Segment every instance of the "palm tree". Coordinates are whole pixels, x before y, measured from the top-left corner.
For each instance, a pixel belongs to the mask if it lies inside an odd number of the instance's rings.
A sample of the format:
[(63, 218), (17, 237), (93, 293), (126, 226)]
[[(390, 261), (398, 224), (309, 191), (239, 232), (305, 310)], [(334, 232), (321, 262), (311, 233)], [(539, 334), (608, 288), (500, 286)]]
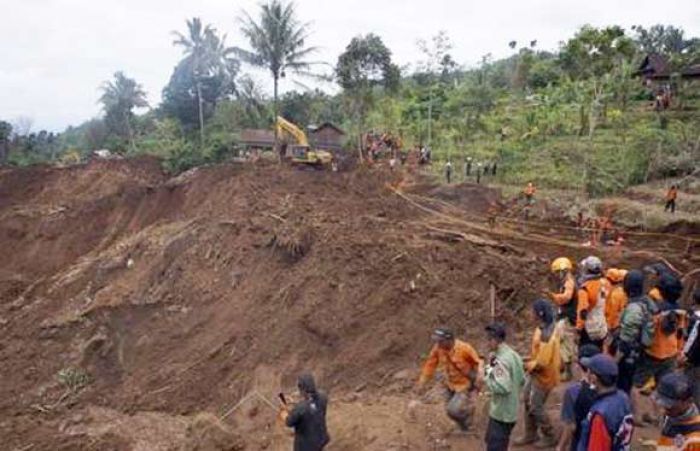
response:
[(237, 72), (237, 62), (229, 57), (233, 49), (225, 47), (225, 36), (221, 38), (216, 34), (216, 29), (209, 25), (203, 26), (200, 18), (196, 17), (187, 21), (187, 36), (174, 30), (173, 34), (176, 38), (173, 44), (182, 47), (186, 56), (184, 62), (189, 68), (195, 82), (198, 105), (200, 136), (200, 143), (204, 143), (204, 120), (202, 90), (202, 79), (215, 73), (223, 71), (233, 73)]
[[(299, 22), (296, 17), (296, 11), (294, 2), (285, 3), (279, 0), (270, 0), (265, 4), (261, 5), (258, 22), (245, 11), (239, 19), (242, 31), (248, 40), (252, 50), (235, 49), (242, 59), (250, 64), (268, 69), (273, 77), (273, 95), (274, 115), (275, 121), (279, 111), (278, 98), (278, 87), (280, 78), (285, 78), (287, 70), (307, 76), (311, 63), (305, 60), (311, 53), (316, 51), (317, 47), (306, 47), (306, 40), (309, 35), (310, 24)], [(277, 132), (275, 126), (275, 145), (277, 146)]]
[(147, 107), (146, 94), (141, 85), (137, 83), (134, 79), (128, 78), (123, 72), (119, 71), (114, 74), (114, 80), (105, 82), (101, 87), (102, 93), (100, 99), (106, 114), (108, 123), (112, 123), (115, 128), (122, 129), (114, 131), (121, 132), (125, 130), (132, 150), (134, 149), (134, 138), (131, 123), (132, 110), (137, 107)]

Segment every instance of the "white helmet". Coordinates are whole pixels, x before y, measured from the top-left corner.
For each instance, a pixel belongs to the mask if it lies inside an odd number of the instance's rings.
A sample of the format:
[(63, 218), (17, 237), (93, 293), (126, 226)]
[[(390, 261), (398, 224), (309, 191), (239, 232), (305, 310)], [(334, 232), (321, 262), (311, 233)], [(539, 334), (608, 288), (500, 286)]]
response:
[(580, 262), (580, 266), (586, 274), (602, 274), (603, 266), (602, 261), (598, 257), (594, 256), (589, 256)]

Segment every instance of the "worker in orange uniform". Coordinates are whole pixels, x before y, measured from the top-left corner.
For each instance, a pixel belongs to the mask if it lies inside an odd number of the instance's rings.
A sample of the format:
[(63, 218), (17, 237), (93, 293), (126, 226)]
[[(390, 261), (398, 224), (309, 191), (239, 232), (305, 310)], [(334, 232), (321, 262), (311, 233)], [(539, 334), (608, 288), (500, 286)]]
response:
[(685, 375), (681, 373), (670, 373), (662, 377), (652, 398), (657, 406), (664, 410), (661, 435), (657, 443), (656, 450), (667, 451), (700, 451), (700, 411), (693, 401), (692, 390), (693, 382), (698, 383), (698, 381), (692, 381)]
[(610, 284), (603, 275), (603, 266), (601, 260), (594, 256), (589, 256), (580, 263), (582, 273), (578, 282), (577, 329), (580, 335), (580, 344), (592, 343), (602, 349), (604, 341), (608, 333), (608, 329), (605, 314), (605, 305), (611, 291)]
[(537, 445), (538, 448), (551, 448), (557, 444), (557, 436), (545, 408), (546, 402), (553, 388), (557, 386), (560, 381), (561, 360), (560, 349), (560, 338), (556, 320), (556, 313), (553, 305), (548, 300), (540, 299), (533, 304), (533, 312), (538, 324), (532, 337), (531, 352), (530, 358), (525, 365), (525, 369), (529, 376), (526, 381), (523, 396), (525, 407), (524, 429), (526, 434), (513, 443), (517, 446), (524, 446), (540, 441)]
[(482, 362), (478, 354), (471, 345), (463, 341), (455, 339), (453, 332), (446, 328), (440, 328), (433, 331), (432, 338), (435, 344), (423, 366), (420, 378), (418, 382), (419, 388), (424, 387), (433, 377), (438, 368), (443, 372), (446, 389), (446, 410), (448, 417), (454, 421), (462, 431), (468, 431), (473, 413), (472, 395), (476, 393), (476, 382), (482, 368)]
[(676, 185), (672, 185), (668, 191), (666, 196), (666, 200), (665, 211), (666, 212), (670, 210), (672, 214), (675, 214), (676, 206), (676, 202), (678, 195), (678, 189)]
[(558, 308), (558, 317), (559, 321), (558, 325), (561, 335), (561, 354), (563, 366), (563, 375), (562, 379), (566, 381), (572, 379), (572, 366), (577, 355), (576, 338), (577, 300), (576, 282), (573, 273), (573, 265), (570, 259), (561, 256), (553, 261), (550, 268), (552, 274), (556, 280), (556, 292), (549, 292), (549, 297)]
[(536, 193), (536, 188), (532, 182), (529, 182), (523, 192), (524, 192), (525, 197), (527, 206), (528, 205), (533, 205), (534, 203), (534, 197)]
[(611, 292), (605, 306), (605, 316), (608, 328), (608, 352), (612, 355), (616, 355), (616, 345), (622, 313), (627, 305), (628, 298), (624, 290), (623, 282), (627, 274), (626, 270), (611, 268), (606, 271), (606, 278), (611, 285)]

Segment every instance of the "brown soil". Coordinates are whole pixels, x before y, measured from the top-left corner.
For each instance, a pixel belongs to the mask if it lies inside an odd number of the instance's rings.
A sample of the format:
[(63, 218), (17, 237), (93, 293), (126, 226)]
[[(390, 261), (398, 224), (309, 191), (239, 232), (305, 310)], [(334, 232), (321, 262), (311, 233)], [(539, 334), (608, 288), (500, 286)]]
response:
[[(309, 369), (334, 399), (329, 416), (334, 450), (464, 449), (478, 446), (480, 438), (453, 436), (437, 395), (417, 405), (410, 392), (420, 360), (428, 349), (430, 329), (447, 324), (483, 350), (482, 328), (490, 318), (489, 288), (496, 285), (497, 317), (512, 326), (515, 343), (523, 352), (527, 348), (525, 308), (545, 287), (548, 259), (563, 252), (580, 258), (588, 251), (511, 235), (511, 229), (489, 229), (485, 224), (457, 218), (461, 212), (482, 214), (500, 194), (481, 187), (427, 188), (383, 171), (307, 172), (269, 165), (204, 167), (169, 180), (153, 160), (97, 161), (75, 168), (0, 169), (0, 243), (5, 251), (0, 268), (0, 434), (7, 450), (81, 449), (138, 450), (290, 449), (290, 437), (275, 424), (275, 414), (263, 399), (275, 402), (278, 391), (292, 392), (296, 375)], [(396, 195), (390, 186), (410, 186), (406, 195)], [(243, 398), (251, 400), (219, 419)], [(672, 262), (683, 269), (681, 257)]]

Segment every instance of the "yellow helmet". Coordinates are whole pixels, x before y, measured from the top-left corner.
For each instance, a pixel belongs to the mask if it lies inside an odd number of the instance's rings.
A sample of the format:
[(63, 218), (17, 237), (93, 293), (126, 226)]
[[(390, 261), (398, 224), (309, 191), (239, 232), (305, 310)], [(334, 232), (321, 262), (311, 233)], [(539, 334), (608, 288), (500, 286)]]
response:
[(551, 272), (555, 273), (563, 271), (570, 271), (574, 268), (571, 260), (565, 257), (561, 257), (554, 260), (551, 265)]

